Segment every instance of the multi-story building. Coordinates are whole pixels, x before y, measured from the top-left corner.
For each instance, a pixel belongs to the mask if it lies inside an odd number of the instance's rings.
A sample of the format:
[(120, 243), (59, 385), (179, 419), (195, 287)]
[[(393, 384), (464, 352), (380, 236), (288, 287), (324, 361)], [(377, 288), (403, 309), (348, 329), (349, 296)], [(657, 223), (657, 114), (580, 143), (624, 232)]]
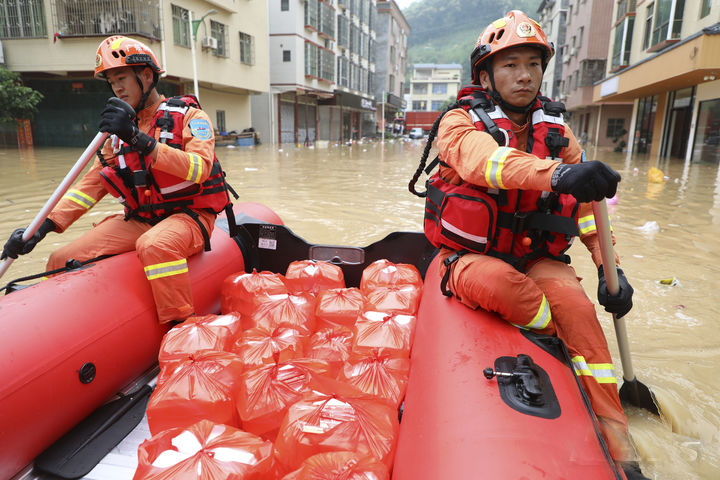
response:
[(538, 17), (538, 21), (542, 27), (548, 39), (554, 46), (556, 50), (555, 54), (547, 65), (541, 86), (541, 93), (554, 99), (558, 97), (562, 80), (564, 61), (563, 63), (565, 45), (566, 27), (568, 0), (541, 0), (540, 4), (537, 11)]
[[(118, 1), (96, 0), (5, 0), (0, 3), (0, 37), (7, 69), (21, 73), (25, 84), (41, 92), (44, 96), (34, 120), (34, 138), (37, 145), (63, 145), (84, 146), (94, 137), (99, 120), (99, 114), (111, 93), (106, 82), (93, 79), (96, 50), (101, 40), (110, 35), (120, 34), (138, 39), (151, 48), (166, 71), (159, 83), (159, 90), (167, 95), (197, 93), (201, 103), (219, 131), (240, 130), (251, 126), (250, 95), (268, 90), (267, 13), (264, 0), (243, 0), (242, 5), (232, 0), (128, 0)], [(194, 40), (191, 34), (190, 14), (198, 31)], [(196, 77), (199, 91), (193, 91)], [(193, 70), (193, 56), (197, 66)]]
[(454, 101), (460, 88), (462, 71), (462, 66), (458, 64), (414, 64), (410, 90), (410, 99), (411, 103), (409, 110), (414, 111), (439, 111), (444, 103), (450, 100)]
[(632, 107), (629, 103), (611, 99), (605, 99), (600, 103), (593, 103), (593, 85), (604, 76), (611, 28), (614, 17), (606, 2), (601, 1), (569, 0), (567, 7), (567, 22), (565, 42), (562, 48), (562, 58), (557, 60), (563, 62), (563, 69), (559, 99), (565, 103), (568, 113), (568, 122), (581, 144), (588, 142), (600, 147), (621, 147), (627, 143), (627, 133)]
[(253, 98), (253, 126), (260, 131), (262, 137), (283, 143), (312, 144), (317, 140), (342, 141), (376, 134), (374, 91), (375, 59), (375, 33), (374, 26), (376, 14), (375, 0), (282, 0), (267, 3), (269, 21), (270, 93)]
[(377, 101), (377, 116), (379, 129), (387, 126), (388, 131), (395, 126), (400, 127), (401, 123), (395, 124), (394, 120), (400, 120), (406, 107), (404, 99), (404, 87), (408, 64), (408, 38), (410, 31), (410, 26), (394, 0), (379, 0), (377, 4), (376, 45), (377, 50), (376, 59), (376, 74), (375, 97)]
[(629, 151), (669, 162), (672, 157), (694, 162), (720, 162), (720, 4), (712, 0), (622, 0), (613, 2), (615, 21), (607, 54), (611, 60), (607, 67), (607, 77), (593, 89), (595, 101), (633, 101), (632, 120), (630, 126)]

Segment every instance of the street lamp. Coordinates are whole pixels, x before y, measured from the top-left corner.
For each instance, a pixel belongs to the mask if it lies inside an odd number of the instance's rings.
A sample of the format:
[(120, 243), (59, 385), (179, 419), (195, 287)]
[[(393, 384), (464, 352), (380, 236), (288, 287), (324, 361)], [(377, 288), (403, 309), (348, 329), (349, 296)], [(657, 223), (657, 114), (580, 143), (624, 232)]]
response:
[(191, 30), (191, 37), (190, 41), (191, 45), (191, 51), (193, 70), (193, 77), (194, 93), (199, 102), (199, 92), (197, 74), (195, 47), (197, 33), (200, 23), (202, 23), (207, 16), (213, 14), (218, 13), (216, 9), (211, 9), (201, 16), (199, 20), (193, 20), (192, 10), (188, 11), (189, 26)]

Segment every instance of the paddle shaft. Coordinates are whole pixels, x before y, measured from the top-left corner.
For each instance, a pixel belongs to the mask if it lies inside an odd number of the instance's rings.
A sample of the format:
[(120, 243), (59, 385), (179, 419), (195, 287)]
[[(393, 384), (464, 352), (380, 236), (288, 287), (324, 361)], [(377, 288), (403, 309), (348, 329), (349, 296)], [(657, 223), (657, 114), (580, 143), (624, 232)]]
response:
[[(94, 138), (56, 189), (36, 216), (25, 230), (22, 237), (23, 241), (27, 241), (33, 236), (52, 210), (83, 170), (92, 158), (96, 151), (102, 146), (109, 134), (105, 132), (98, 132)], [(2, 277), (12, 263), (14, 259), (8, 257), (0, 262), (0, 277)]]
[[(619, 284), (617, 272), (606, 200), (592, 203), (594, 216), (597, 230), (603, 266), (607, 288), (610, 295), (616, 295), (619, 291)], [(613, 314), (614, 325), (623, 369), (623, 378), (627, 381), (631, 381), (635, 379), (629, 347), (625, 322), (623, 318), (618, 318)]]

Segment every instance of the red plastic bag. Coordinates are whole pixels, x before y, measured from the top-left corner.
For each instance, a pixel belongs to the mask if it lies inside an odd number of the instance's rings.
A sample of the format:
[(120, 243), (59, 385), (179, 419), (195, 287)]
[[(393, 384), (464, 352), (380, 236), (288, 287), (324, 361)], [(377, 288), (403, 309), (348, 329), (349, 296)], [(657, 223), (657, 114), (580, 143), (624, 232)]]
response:
[(254, 435), (226, 425), (214, 424), (206, 419), (185, 428), (176, 428), (164, 431), (143, 442), (138, 449), (138, 465), (133, 480), (265, 480), (271, 478), (274, 465), (272, 444)]
[(360, 290), (356, 288), (341, 288), (339, 289), (332, 289), (321, 292), (317, 296), (315, 313), (317, 322), (316, 329), (340, 326), (352, 327), (360, 314), (364, 308), (364, 297)]
[(231, 349), (239, 355), (246, 370), (291, 359), (304, 357), (307, 341), (307, 336), (302, 334), (299, 330), (281, 327), (273, 328), (257, 327), (245, 331), (233, 345)]
[(389, 349), (397, 353), (402, 353), (409, 356), (414, 336), (416, 321), (416, 316), (383, 312), (367, 311), (361, 315), (356, 323), (354, 331), (353, 351), (360, 353), (365, 353), (377, 348)]
[(380, 463), (371, 456), (358, 454), (354, 452), (329, 452), (315, 455), (305, 460), (299, 469), (284, 476), (281, 480), (390, 480), (389, 470), (384, 464)]
[(289, 406), (299, 400), (304, 392), (309, 391), (309, 384), (314, 375), (327, 375), (328, 365), (323, 361), (304, 359), (296, 359), (265, 366), (244, 372), (239, 381), (237, 396), (237, 408), (244, 430), (271, 439), (275, 436)]
[(181, 362), (187, 359), (192, 355), (208, 351), (228, 351), (235, 339), (236, 332), (240, 330), (240, 320), (238, 314), (229, 314), (227, 315), (210, 315), (199, 317), (191, 317), (183, 323), (172, 329), (164, 336), (158, 356), (158, 360), (161, 367), (172, 370)]
[(191, 363), (195, 363), (195, 367), (202, 370), (219, 383), (227, 387), (230, 392), (234, 391), (237, 380), (244, 370), (244, 365), (241, 357), (235, 353), (219, 351), (204, 351), (196, 354), (192, 354), (187, 358), (177, 362), (171, 362), (167, 363), (162, 367), (157, 380), (157, 386), (163, 385), (168, 379)]
[(339, 379), (380, 400), (386, 401), (398, 409), (405, 395), (409, 376), (410, 362), (408, 357), (388, 350), (378, 349), (366, 354), (352, 353), (340, 372)]
[(205, 419), (222, 424), (239, 427), (239, 422), (235, 406), (235, 402), (231, 387), (224, 385), (215, 376), (215, 372), (205, 370), (203, 362), (187, 362), (180, 367), (161, 384), (157, 386), (150, 399), (147, 408), (147, 415), (150, 431), (154, 435), (171, 428), (182, 427), (187, 427), (201, 420)]
[(301, 260), (290, 263), (285, 275), (285, 279), (288, 289), (292, 293), (306, 293), (317, 294), (324, 290), (339, 288), (345, 288), (345, 283), (343, 273), (340, 267), (329, 262), (309, 260)]
[(287, 293), (287, 287), (284, 282), (284, 277), (280, 274), (264, 271), (258, 273), (254, 268), (252, 273), (239, 273), (233, 274), (225, 278), (221, 288), (221, 311), (224, 313), (237, 312), (243, 316), (250, 316), (254, 308), (253, 300), (259, 293), (264, 293), (269, 295)]
[(361, 279), (360, 289), (365, 294), (369, 291), (379, 286), (398, 285), (414, 285), (421, 290), (423, 283), (422, 278), (417, 268), (409, 264), (396, 264), (383, 259), (374, 262), (364, 269)]
[(352, 330), (346, 327), (336, 326), (337, 327), (318, 330), (310, 339), (306, 355), (310, 358), (320, 360), (327, 362), (330, 368), (330, 375), (335, 378), (345, 362), (349, 358), (352, 347), (353, 335)]
[(275, 444), (281, 473), (287, 473), (301, 467), (303, 461), (316, 454), (337, 451), (351, 451), (363, 455), (370, 455), (391, 469), (399, 426), (397, 409), (384, 402), (373, 399), (350, 386), (336, 381), (323, 379), (319, 381), (313, 381), (312, 390), (304, 394), (301, 400), (292, 405), (289, 409), (280, 428)]
[(367, 306), (366, 309), (375, 311), (399, 313), (409, 315), (416, 315), (420, 302), (421, 290), (414, 285), (408, 284), (406, 285), (394, 285), (382, 287), (376, 287), (370, 290), (365, 293)]
[(277, 294), (275, 295), (262, 295), (256, 298), (256, 307), (251, 316), (251, 327), (263, 327), (272, 329), (282, 327), (296, 329), (307, 336), (315, 330), (315, 298), (309, 294)]

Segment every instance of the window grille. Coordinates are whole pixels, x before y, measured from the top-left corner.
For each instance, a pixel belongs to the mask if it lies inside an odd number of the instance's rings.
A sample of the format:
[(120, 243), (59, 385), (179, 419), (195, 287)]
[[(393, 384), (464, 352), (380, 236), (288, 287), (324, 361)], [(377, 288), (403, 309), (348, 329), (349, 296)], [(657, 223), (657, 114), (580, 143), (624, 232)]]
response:
[(55, 25), (55, 31), (66, 37), (107, 36), (113, 34), (132, 35), (141, 36), (156, 40), (161, 40), (161, 33), (159, 9), (159, 0), (51, 0), (52, 14)]
[(46, 37), (47, 33), (43, 0), (0, 0), (0, 38), (31, 38)]

